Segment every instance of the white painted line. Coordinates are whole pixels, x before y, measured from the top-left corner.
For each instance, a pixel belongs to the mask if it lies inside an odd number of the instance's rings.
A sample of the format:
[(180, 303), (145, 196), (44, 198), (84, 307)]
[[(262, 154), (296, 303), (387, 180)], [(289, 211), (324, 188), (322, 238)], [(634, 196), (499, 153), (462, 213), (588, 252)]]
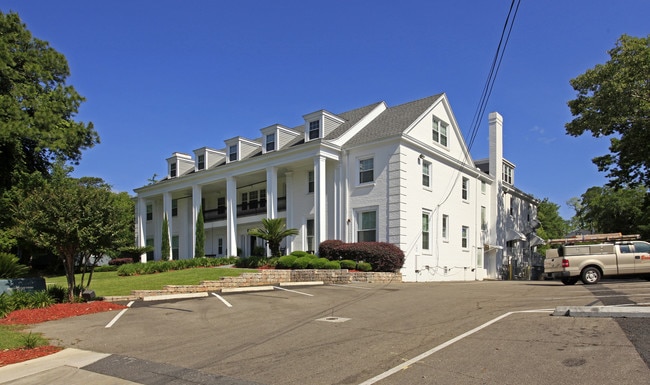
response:
[(109, 328), (113, 326), (117, 321), (131, 306), (134, 302), (135, 301), (130, 301), (126, 306), (128, 307), (126, 308), (121, 311), (105, 326), (105, 328)]
[(143, 297), (143, 301), (155, 301), (159, 300), (180, 299), (196, 298), (203, 297), (207, 297), (209, 293), (205, 292), (200, 292), (198, 293), (189, 293), (173, 294), (167, 295), (149, 296)]
[(481, 325), (467, 332), (433, 348), (432, 349), (417, 356), (399, 365), (364, 382), (358, 385), (370, 385), (382, 380), (402, 370), (407, 368), (411, 365), (455, 343), (495, 323), (508, 316), (518, 312), (508, 312)]
[(213, 295), (223, 302), (227, 307), (232, 307), (232, 305), (221, 296), (215, 293), (212, 293), (212, 295)]
[(286, 291), (290, 292), (307, 296), (314, 296), (314, 295), (298, 291), (294, 290), (286, 289), (287, 288), (277, 287), (276, 285), (275, 289)]
[(350, 288), (362, 289), (366, 290), (370, 290), (373, 289), (369, 287), (357, 286), (356, 286), (352, 284), (331, 284), (328, 286), (334, 286)]

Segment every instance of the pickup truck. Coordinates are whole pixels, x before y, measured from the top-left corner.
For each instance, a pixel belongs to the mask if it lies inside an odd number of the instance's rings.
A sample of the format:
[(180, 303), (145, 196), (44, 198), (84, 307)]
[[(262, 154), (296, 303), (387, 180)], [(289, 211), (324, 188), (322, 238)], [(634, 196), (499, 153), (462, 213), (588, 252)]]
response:
[(556, 249), (547, 250), (544, 262), (544, 276), (548, 279), (560, 279), (564, 285), (573, 285), (580, 280), (585, 284), (597, 284), (602, 277), (625, 276), (639, 276), (650, 280), (650, 243), (641, 241), (606, 243), (584, 245), (563, 245)]

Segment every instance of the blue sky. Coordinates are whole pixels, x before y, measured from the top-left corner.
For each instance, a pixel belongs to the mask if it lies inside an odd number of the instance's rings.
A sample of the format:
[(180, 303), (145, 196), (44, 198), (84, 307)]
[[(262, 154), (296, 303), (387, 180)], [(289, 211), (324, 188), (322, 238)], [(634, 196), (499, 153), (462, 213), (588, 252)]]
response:
[[(174, 151), (189, 153), (200, 147), (224, 148), (224, 140), (238, 135), (257, 139), (261, 128), (277, 123), (292, 127), (301, 123), (303, 115), (323, 108), (336, 114), (383, 100), (392, 106), (445, 91), (463, 133), (468, 136), (511, 1), (352, 0), (308, 1), (198, 1), (143, 0), (137, 1), (96, 1), (4, 0), (0, 5), (2, 12), (16, 11), (36, 38), (45, 40), (66, 57), (72, 70), (68, 82), (87, 99), (75, 119), (93, 122), (102, 142), (85, 152), (74, 176), (100, 176), (117, 190), (132, 193), (155, 174), (166, 175), (166, 160)], [(488, 156), (487, 112), (497, 111), (504, 116), (504, 154), (515, 166), (515, 186), (541, 199), (546, 198), (561, 206), (560, 214), (567, 219), (574, 214), (565, 202), (584, 193), (588, 187), (606, 184), (605, 174), (599, 173), (590, 159), (608, 152), (609, 139), (586, 136), (576, 138), (566, 135), (564, 125), (572, 118), (566, 102), (576, 96), (568, 81), (609, 58), (607, 52), (621, 35), (644, 36), (650, 34), (650, 3), (646, 0), (555, 0), (537, 1), (523, 0), (477, 136), (470, 151), (475, 160)]]

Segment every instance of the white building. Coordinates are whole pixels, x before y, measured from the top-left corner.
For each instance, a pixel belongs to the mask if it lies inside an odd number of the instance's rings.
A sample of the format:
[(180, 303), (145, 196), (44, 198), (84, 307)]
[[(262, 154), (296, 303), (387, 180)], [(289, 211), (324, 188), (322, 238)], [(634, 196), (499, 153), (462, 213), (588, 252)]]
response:
[(248, 229), (260, 226), (262, 218), (285, 218), (288, 228), (297, 228), (300, 235), (286, 239), (283, 246), (287, 253), (296, 250), (317, 251), (320, 241), (336, 239), (346, 242), (377, 241), (394, 243), (404, 251), (406, 259), (402, 272), (404, 281), (478, 280), (488, 277), (498, 278), (503, 265), (530, 262), (530, 253), (535, 244), (536, 200), (514, 187), (514, 165), (503, 158), (501, 115), (490, 113), (489, 159), (473, 161), (444, 93), (393, 107), (381, 102), (339, 114), (321, 110), (304, 115), (304, 124), (291, 128), (277, 124), (261, 129), (261, 137), (256, 139), (237, 137), (227, 139), (222, 150), (205, 147), (193, 151), (193, 156), (177, 152), (167, 159), (168, 175), (163, 180), (137, 189), (136, 239), (139, 246), (152, 245), (155, 251), (142, 260), (161, 259), (162, 225), (164, 214), (170, 220), (168, 229), (173, 258), (193, 258), (195, 246), (196, 221), (201, 208), (204, 214), (206, 255), (221, 256), (235, 255), (238, 249), (243, 256), (251, 255), (254, 247), (263, 245), (263, 241), (247, 234)]

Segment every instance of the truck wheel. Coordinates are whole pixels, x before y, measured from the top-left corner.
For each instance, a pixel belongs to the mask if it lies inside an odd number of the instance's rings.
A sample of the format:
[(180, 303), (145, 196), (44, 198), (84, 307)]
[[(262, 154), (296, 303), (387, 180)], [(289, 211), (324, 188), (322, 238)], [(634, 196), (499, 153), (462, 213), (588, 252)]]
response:
[(574, 277), (570, 277), (572, 278), (562, 278), (561, 281), (564, 285), (574, 285), (577, 283), (578, 279), (579, 278)]
[(600, 270), (594, 267), (591, 266), (584, 269), (581, 274), (581, 278), (582, 282), (586, 285), (599, 283), (601, 276)]

